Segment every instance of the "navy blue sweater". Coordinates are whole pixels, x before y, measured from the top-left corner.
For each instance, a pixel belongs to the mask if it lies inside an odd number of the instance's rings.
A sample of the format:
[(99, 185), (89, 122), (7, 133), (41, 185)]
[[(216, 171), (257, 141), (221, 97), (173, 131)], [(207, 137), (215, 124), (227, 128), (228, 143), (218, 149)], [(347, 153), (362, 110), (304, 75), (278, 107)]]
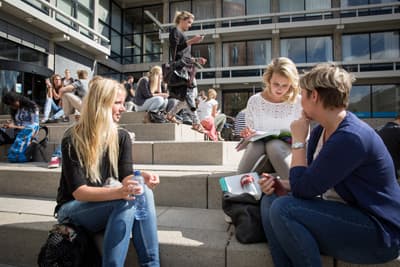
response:
[(319, 139), (323, 130), (322, 126), (317, 126), (311, 133), (307, 149), (307, 155), (308, 167), (293, 167), (290, 171), (290, 183), (293, 196), (301, 198), (312, 198), (320, 195), (332, 188), (350, 205), (365, 211), (376, 221), (382, 230), (382, 241), (388, 246), (400, 244), (400, 188), (396, 178), (392, 159), (382, 140), (371, 127), (357, 118), (354, 114), (347, 112), (346, 116), (335, 131), (324, 144), (317, 157), (313, 161), (313, 156)]

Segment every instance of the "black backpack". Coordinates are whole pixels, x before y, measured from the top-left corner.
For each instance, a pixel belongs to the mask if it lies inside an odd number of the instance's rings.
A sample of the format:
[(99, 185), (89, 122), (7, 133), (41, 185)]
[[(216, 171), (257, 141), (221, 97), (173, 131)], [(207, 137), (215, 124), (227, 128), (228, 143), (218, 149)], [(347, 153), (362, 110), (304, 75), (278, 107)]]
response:
[(55, 224), (49, 232), (48, 238), (45, 243), (41, 248), (38, 257), (38, 267), (101, 267), (101, 256), (97, 249), (92, 237), (84, 228), (68, 223), (62, 223), (60, 224)]

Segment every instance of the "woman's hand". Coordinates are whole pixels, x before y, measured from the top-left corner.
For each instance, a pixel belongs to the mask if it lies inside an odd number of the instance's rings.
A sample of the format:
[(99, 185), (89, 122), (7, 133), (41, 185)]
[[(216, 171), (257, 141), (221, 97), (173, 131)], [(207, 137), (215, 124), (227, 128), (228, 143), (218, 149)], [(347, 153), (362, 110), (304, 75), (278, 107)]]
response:
[(188, 43), (189, 43), (189, 45), (200, 43), (202, 40), (203, 42), (204, 36), (200, 35), (195, 35), (194, 37), (190, 39)]
[(292, 138), (293, 142), (301, 142), (305, 143), (306, 140), (309, 134), (310, 124), (310, 123), (309, 119), (305, 116), (304, 111), (299, 119), (295, 120), (291, 123), (291, 130)]
[(265, 173), (264, 172), (259, 180), (259, 184), (261, 189), (266, 195), (270, 195), (274, 193), (279, 196), (287, 195), (290, 190), (290, 185), (287, 180), (283, 181), (269, 174)]
[(202, 57), (198, 57), (200, 58), (197, 58), (197, 62), (202, 65), (206, 64), (207, 63), (207, 59)]
[(134, 195), (139, 194), (143, 191), (142, 190), (141, 186), (138, 186), (138, 182), (134, 180), (132, 180), (132, 175), (125, 177), (122, 182), (122, 187), (118, 188), (119, 192), (121, 196), (121, 199), (130, 200), (131, 200), (135, 199)]
[(241, 137), (246, 138), (252, 135), (256, 132), (255, 130), (251, 129), (248, 127), (247, 127), (243, 129), (240, 134)]
[(142, 175), (146, 184), (150, 189), (154, 189), (160, 182), (160, 180), (158, 174), (156, 174), (149, 172), (141, 172)]

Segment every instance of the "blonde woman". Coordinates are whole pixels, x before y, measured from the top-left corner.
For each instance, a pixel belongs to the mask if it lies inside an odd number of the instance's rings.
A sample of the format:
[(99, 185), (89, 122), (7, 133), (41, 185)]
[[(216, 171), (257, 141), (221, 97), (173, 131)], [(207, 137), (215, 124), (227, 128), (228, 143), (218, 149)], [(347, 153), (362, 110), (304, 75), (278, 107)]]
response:
[[(298, 84), (299, 77), (297, 69), (294, 63), (290, 59), (283, 57), (274, 59), (267, 67), (263, 75), (263, 80), (265, 87), (263, 91), (250, 97), (247, 104), (246, 113), (246, 127), (241, 133), (241, 137), (247, 137), (257, 131), (281, 130), (290, 132), (290, 123), (301, 116), (300, 90)], [(277, 139), (265, 143), (261, 140), (250, 143), (247, 147), (239, 164), (238, 173), (244, 173), (254, 170), (260, 158), (265, 156), (267, 160), (267, 168), (259, 171), (270, 172), (274, 170), (281, 178), (288, 178), (291, 155), (291, 149), (289, 144), (281, 140)]]
[[(291, 126), (293, 142), (293, 152), (290, 173), (290, 195), (278, 197), (274, 194), (275, 180), (267, 175), (260, 179), (261, 188), (264, 193), (261, 203), (261, 213), (263, 225), (275, 266), (322, 266), (321, 254), (333, 257), (338, 260), (356, 264), (380, 264), (396, 259), (399, 255), (400, 237), (400, 191), (391, 157), (383, 142), (374, 129), (346, 110), (349, 102), (350, 91), (353, 81), (352, 76), (343, 69), (331, 64), (324, 63), (318, 65), (300, 79), (303, 113), (302, 117), (292, 122)], [(310, 119), (320, 124), (312, 130), (307, 147), (306, 142), (309, 135)]]
[(168, 85), (168, 90), (171, 96), (172, 97), (177, 99), (180, 101), (167, 113), (167, 119), (172, 122), (176, 122), (175, 114), (185, 107), (190, 113), (193, 123), (191, 128), (203, 134), (204, 130), (200, 123), (196, 109), (195, 99), (197, 95), (197, 87), (195, 77), (194, 64), (197, 63), (201, 65), (205, 65), (207, 61), (204, 57), (194, 58), (191, 55), (191, 45), (199, 43), (205, 38), (201, 35), (197, 35), (190, 39), (188, 39), (184, 33), (189, 30), (194, 20), (194, 15), (187, 11), (177, 11), (174, 19), (175, 27), (170, 30), (169, 37), (169, 43), (171, 56), (173, 61), (176, 62), (175, 71), (180, 72), (184, 69), (187, 70), (188, 76), (190, 77), (188, 84), (180, 85), (176, 86)]
[[(128, 249), (131, 233), (141, 266), (159, 266), (158, 246), (156, 217), (152, 190), (159, 182), (158, 176), (148, 172), (141, 172), (146, 182), (145, 192), (148, 203), (148, 216), (146, 220), (134, 221), (135, 210), (133, 194), (138, 193), (140, 189), (135, 181), (131, 180), (132, 174), (132, 145), (129, 133), (125, 130), (118, 128), (117, 124), (124, 110), (125, 89), (113, 80), (99, 77), (95, 77), (89, 84), (88, 96), (84, 101), (80, 120), (66, 132), (62, 140), (62, 154), (63, 160), (61, 176), (57, 197), (57, 205), (55, 211), (59, 222), (66, 220), (81, 226), (92, 232), (104, 231), (102, 267), (115, 266), (123, 267)], [(106, 179), (112, 177), (119, 180), (121, 186), (113, 187), (106, 187)]]
[(148, 76), (144, 76), (138, 81), (138, 85), (135, 93), (135, 97), (134, 102), (136, 111), (144, 111), (157, 113), (161, 111), (165, 110), (168, 102), (168, 94), (162, 92), (162, 70), (160, 66), (155, 66), (150, 69)]

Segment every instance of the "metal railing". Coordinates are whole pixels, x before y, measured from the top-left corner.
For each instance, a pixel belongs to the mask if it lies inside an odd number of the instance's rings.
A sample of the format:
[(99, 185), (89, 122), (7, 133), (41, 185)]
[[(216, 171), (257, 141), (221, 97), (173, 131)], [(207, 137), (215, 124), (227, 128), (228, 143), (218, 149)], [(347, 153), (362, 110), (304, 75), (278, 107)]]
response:
[[(111, 43), (109, 39), (81, 22), (62, 11), (55, 6), (51, 4), (44, 0), (33, 0), (40, 4), (48, 9), (48, 12), (41, 12), (46, 15), (50, 18), (56, 21), (65, 25), (65, 23), (57, 19), (57, 16), (60, 16), (67, 20), (71, 25), (67, 25), (67, 26), (81, 34), (89, 38), (103, 46), (108, 48), (108, 44)], [(16, 6), (16, 0), (1, 0), (7, 3), (12, 6)], [(26, 2), (20, 1), (31, 8), (35, 8), (30, 4)]]
[[(260, 78), (260, 83), (263, 74), (267, 65), (256, 65), (252, 66), (241, 66), (221, 67), (205, 68), (197, 70), (197, 74), (196, 76), (198, 80), (214, 79), (224, 79), (246, 77), (256, 77)], [(378, 60), (348, 61), (332, 62), (344, 68), (348, 71), (355, 74), (376, 71), (398, 71), (400, 76), (400, 58), (397, 58), (389, 60)], [(318, 63), (298, 63), (296, 65), (300, 73), (304, 70), (310, 69)]]
[[(394, 3), (389, 3), (365, 5), (324, 9), (273, 13), (258, 15), (251, 15), (219, 18), (199, 20), (195, 20), (192, 26), (191, 31), (204, 30), (208, 31), (213, 30), (217, 35), (218, 29), (229, 28), (234, 28), (240, 26), (248, 26), (263, 25), (267, 24), (274, 25), (273, 29), (279, 29), (279, 24), (284, 22), (289, 23), (301, 21), (323, 20), (325, 21), (333, 19), (339, 20), (338, 24), (342, 24), (342, 18), (355, 17), (359, 17), (369, 15), (392, 15), (400, 12), (400, 2), (392, 2)], [(160, 39), (164, 39), (168, 37), (167, 33), (167, 29), (174, 26), (173, 22), (172, 23), (160, 24)], [(190, 31), (187, 33), (190, 35)]]

